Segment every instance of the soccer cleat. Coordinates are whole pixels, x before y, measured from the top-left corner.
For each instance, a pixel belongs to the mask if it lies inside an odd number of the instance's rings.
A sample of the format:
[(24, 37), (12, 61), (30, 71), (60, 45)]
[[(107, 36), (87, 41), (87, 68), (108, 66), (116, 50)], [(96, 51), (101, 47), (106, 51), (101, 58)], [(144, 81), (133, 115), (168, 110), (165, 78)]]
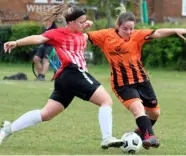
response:
[(11, 122), (7, 121), (3, 121), (2, 126), (2, 128), (0, 130), (0, 144), (2, 144), (3, 140), (8, 137), (8, 136), (12, 134), (11, 129)]
[(121, 140), (119, 139), (115, 139), (117, 138), (110, 136), (112, 137), (108, 137), (104, 139), (101, 143), (101, 148), (103, 149), (107, 149), (111, 147), (113, 147), (118, 148), (124, 144), (125, 143)]
[(41, 74), (38, 74), (38, 76), (36, 80), (41, 81), (45, 81), (45, 75)]
[(134, 132), (139, 136), (140, 136), (141, 140), (143, 138), (142, 135), (141, 131), (138, 127)]
[(144, 148), (148, 150), (149, 148), (150, 150), (150, 147), (158, 148), (160, 146), (160, 142), (158, 138), (155, 136), (149, 136), (148, 138), (143, 140), (143, 144), (142, 142)]

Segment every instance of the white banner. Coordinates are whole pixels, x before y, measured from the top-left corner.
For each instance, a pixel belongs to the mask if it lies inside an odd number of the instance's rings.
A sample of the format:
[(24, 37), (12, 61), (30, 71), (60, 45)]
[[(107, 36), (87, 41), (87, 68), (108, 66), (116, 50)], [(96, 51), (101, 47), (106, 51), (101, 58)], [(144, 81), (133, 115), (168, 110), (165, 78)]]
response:
[(35, 12), (37, 13), (46, 11), (52, 6), (55, 4), (62, 4), (66, 2), (69, 3), (78, 4), (79, 2), (79, 0), (35, 0), (34, 3), (30, 3), (26, 4), (27, 13), (28, 12)]
[(182, 0), (182, 16), (186, 16), (186, 0)]

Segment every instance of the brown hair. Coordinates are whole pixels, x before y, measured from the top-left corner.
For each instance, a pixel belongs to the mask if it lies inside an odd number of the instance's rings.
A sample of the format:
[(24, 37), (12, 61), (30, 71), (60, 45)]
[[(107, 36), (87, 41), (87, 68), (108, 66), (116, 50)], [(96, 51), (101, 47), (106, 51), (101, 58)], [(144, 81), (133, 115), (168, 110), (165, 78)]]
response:
[(121, 7), (118, 7), (114, 10), (119, 10), (120, 12), (120, 13), (116, 21), (115, 26), (116, 24), (116, 29), (123, 23), (128, 21), (132, 21), (136, 22), (136, 20), (135, 15), (131, 12), (126, 12), (126, 9), (124, 5), (121, 5)]
[(42, 21), (44, 22), (53, 21), (57, 21), (55, 20), (62, 22), (67, 22), (72, 21), (83, 15), (85, 15), (85, 11), (82, 9), (74, 5), (75, 6), (72, 6), (68, 4), (61, 4), (53, 6), (47, 11), (42, 13), (42, 17), (43, 17)]

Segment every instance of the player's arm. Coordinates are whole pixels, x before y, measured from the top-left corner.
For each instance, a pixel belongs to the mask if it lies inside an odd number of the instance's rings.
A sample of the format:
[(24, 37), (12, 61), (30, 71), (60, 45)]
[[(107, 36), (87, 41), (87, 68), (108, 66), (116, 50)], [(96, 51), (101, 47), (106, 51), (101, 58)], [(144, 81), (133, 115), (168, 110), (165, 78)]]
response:
[(88, 41), (88, 35), (89, 34), (85, 33), (83, 35), (86, 41), (87, 39)]
[[(93, 24), (93, 22), (89, 20), (87, 20), (84, 24), (84, 30), (92, 26)], [(85, 40), (88, 40), (88, 34), (86, 33), (82, 34), (84, 35)]]
[(9, 52), (10, 53), (12, 49), (13, 49), (18, 46), (32, 45), (41, 44), (46, 42), (50, 39), (46, 37), (41, 35), (31, 35), (33, 36), (29, 36), (15, 41), (6, 42), (4, 45), (4, 50), (5, 52)]
[(84, 34), (84, 37), (89, 40), (92, 44), (100, 47), (103, 46), (103, 42), (104, 42), (106, 37), (108, 34), (108, 29), (101, 29), (103, 30), (92, 31)]
[(173, 29), (169, 28), (161, 28), (163, 29), (158, 29), (155, 31), (154, 32), (154, 33), (149, 36), (149, 38), (153, 38), (156, 39), (170, 36), (171, 35), (176, 34), (181, 38), (185, 40), (186, 40), (186, 38), (182, 35), (185, 34), (186, 34), (186, 29), (178, 28), (171, 28)]
[(84, 28), (84, 30), (92, 26), (93, 24), (93, 22), (89, 20), (86, 20), (83, 26)]

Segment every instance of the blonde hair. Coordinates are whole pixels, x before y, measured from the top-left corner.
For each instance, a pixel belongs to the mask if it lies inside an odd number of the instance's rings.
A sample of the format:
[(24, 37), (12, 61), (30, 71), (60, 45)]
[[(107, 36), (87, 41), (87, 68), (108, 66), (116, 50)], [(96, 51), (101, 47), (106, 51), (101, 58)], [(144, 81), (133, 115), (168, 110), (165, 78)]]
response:
[[(68, 22), (67, 19), (70, 15), (71, 16), (75, 18), (70, 18), (70, 20), (74, 20), (84, 14), (85, 14), (84, 10), (76, 6), (72, 6), (68, 4), (60, 4), (58, 5), (52, 6), (52, 7), (48, 9), (48, 11), (42, 13), (42, 22), (54, 21), (67, 22)], [(79, 13), (81, 14), (78, 14)]]
[(126, 11), (126, 6), (125, 8), (124, 4), (120, 4), (120, 7), (115, 8), (116, 11), (120, 11), (120, 14), (123, 13), (127, 12)]
[(122, 3), (121, 6), (116, 8), (115, 10), (119, 10), (120, 12), (120, 13), (117, 18), (115, 24), (116, 29), (118, 29), (119, 26), (123, 23), (128, 21), (132, 21), (136, 22), (136, 20), (135, 15), (131, 12), (127, 12), (127, 11), (124, 5)]

